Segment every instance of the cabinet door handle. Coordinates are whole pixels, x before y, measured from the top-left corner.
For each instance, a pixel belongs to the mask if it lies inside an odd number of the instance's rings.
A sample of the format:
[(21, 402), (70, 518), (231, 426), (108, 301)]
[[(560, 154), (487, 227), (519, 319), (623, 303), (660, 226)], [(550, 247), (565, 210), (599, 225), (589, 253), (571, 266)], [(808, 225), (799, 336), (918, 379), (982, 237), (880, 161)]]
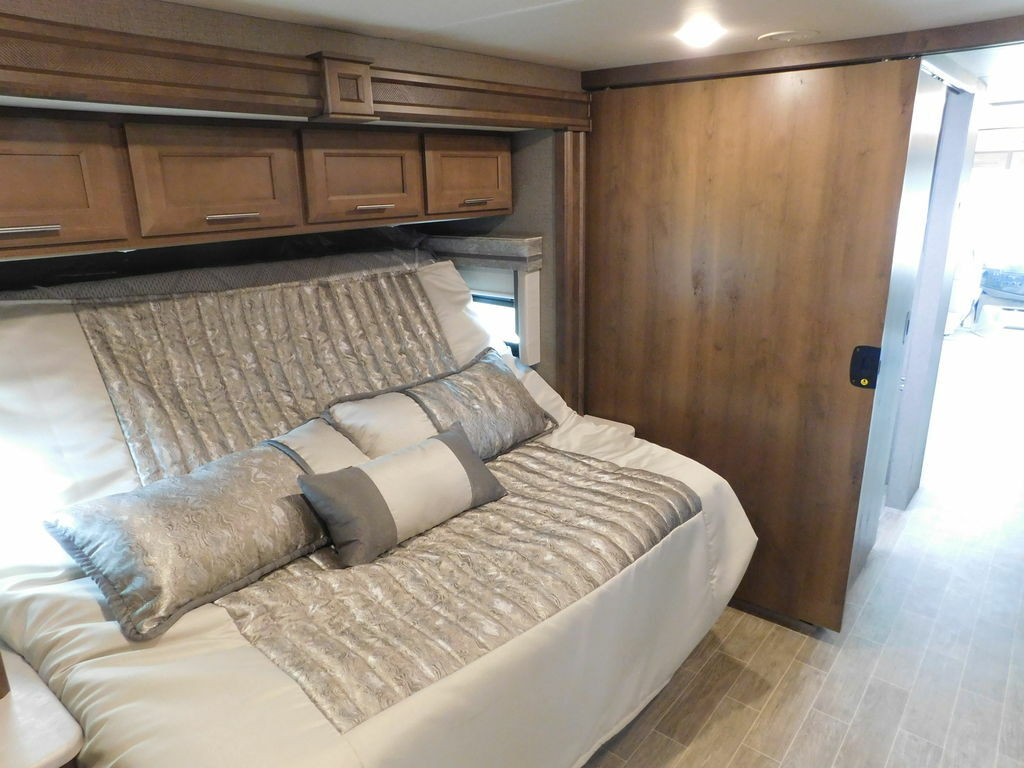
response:
[(482, 197), (480, 198), (469, 198), (464, 200), (463, 203), (465, 205), (482, 205), (492, 201), (496, 198), (490, 197)]
[(62, 225), (58, 224), (52, 224), (48, 225), (40, 225), (0, 228), (0, 235), (26, 234), (37, 233), (56, 233), (62, 231)]
[(363, 205), (357, 205), (355, 208), (356, 211), (375, 211), (392, 209), (396, 207), (396, 204), (367, 204)]
[(261, 217), (261, 213), (257, 212), (249, 212), (245, 213), (215, 214), (206, 216), (205, 220), (210, 223), (240, 219), (258, 219)]

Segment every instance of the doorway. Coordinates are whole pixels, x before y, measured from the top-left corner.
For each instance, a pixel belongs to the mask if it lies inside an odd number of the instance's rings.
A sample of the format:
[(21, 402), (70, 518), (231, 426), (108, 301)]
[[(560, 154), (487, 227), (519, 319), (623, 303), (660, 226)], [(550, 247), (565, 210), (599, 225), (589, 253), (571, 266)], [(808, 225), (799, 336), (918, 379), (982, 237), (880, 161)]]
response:
[[(1000, 551), (1010, 558), (1024, 558), (1024, 177), (1024, 44), (945, 55), (935, 60), (935, 65), (976, 92), (957, 204), (945, 212), (946, 236), (942, 253), (930, 255), (925, 248), (913, 314), (933, 313), (930, 330), (910, 334), (902, 384), (904, 389), (889, 466), (886, 500), (889, 516), (906, 517), (905, 523), (929, 536), (951, 537), (972, 551)], [(929, 257), (939, 265), (932, 285), (922, 284)], [(912, 362), (924, 350), (934, 358), (933, 367)], [(940, 196), (937, 162), (932, 207)], [(946, 178), (947, 193), (954, 180)]]

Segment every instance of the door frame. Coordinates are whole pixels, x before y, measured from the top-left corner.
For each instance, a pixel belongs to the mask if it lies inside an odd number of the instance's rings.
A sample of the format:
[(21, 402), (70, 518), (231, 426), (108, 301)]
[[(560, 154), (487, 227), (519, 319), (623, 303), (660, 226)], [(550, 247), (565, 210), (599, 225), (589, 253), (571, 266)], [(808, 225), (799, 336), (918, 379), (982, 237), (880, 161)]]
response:
[(924, 66), (949, 84), (937, 158), (923, 252), (912, 310), (901, 382), (902, 388), (887, 479), (886, 505), (906, 510), (919, 487), (954, 274), (949, 255), (955, 229), (959, 202), (971, 174), (977, 131), (973, 107), (974, 95), (983, 85), (960, 76), (948, 74), (940, 57), (924, 59)]
[(878, 523), (885, 500), (886, 482), (902, 389), (901, 380), (908, 348), (907, 339), (925, 239), (940, 134), (945, 113), (947, 85), (922, 68), (919, 74), (910, 133), (909, 148), (898, 217), (888, 297), (882, 335), (880, 364), (873, 404), (861, 486), (849, 579), (851, 585), (863, 568), (876, 539)]

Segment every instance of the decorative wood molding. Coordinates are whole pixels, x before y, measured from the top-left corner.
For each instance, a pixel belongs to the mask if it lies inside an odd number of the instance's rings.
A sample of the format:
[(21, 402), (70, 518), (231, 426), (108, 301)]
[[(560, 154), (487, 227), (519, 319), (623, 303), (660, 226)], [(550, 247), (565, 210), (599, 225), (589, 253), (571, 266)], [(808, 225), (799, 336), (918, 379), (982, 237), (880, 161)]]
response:
[(105, 104), (166, 109), (184, 109), (365, 123), (382, 118), (398, 122), (589, 130), (589, 94), (461, 78), (372, 68), (369, 61), (338, 53), (321, 52), (309, 57), (286, 56), (183, 42), (0, 14), (0, 96)]
[(321, 119), (348, 122), (367, 122), (380, 119), (374, 113), (374, 103), (372, 90), (370, 64), (373, 60), (365, 59), (358, 59), (337, 54), (319, 52), (309, 57), (320, 62), (322, 67), (322, 74), (324, 114)]
[(585, 370), (584, 322), (585, 238), (586, 134), (578, 131), (567, 131), (556, 137), (556, 186), (561, 200), (557, 208), (556, 230), (559, 236), (556, 276), (557, 314), (556, 322), (557, 368), (556, 375), (557, 389), (569, 406), (582, 413), (585, 408), (584, 376)]
[(570, 128), (581, 130), (590, 130), (590, 98), (588, 93), (555, 90), (411, 72), (372, 68), (374, 111), (382, 119), (414, 122), (535, 128)]
[(582, 76), (582, 86), (587, 90), (678, 82), (877, 61), (1007, 44), (1024, 41), (1024, 15), (1002, 19), (864, 38), (742, 53), (703, 57), (658, 63), (585, 71)]
[(320, 64), (303, 58), (273, 55), (214, 46), (193, 44), (0, 14), (0, 95), (169, 108), (208, 110), (287, 116), (313, 116), (322, 113)]

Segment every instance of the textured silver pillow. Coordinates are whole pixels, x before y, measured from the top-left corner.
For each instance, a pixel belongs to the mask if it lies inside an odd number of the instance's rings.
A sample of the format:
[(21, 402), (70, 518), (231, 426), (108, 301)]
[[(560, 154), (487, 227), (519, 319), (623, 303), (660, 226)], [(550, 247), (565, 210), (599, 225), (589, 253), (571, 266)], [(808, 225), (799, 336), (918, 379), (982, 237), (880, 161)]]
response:
[(368, 563), (406, 539), (419, 534), (464, 511), (501, 498), (507, 492), (474, 452), (460, 426), (456, 423), (452, 428), (416, 444), (361, 465), (329, 473), (305, 475), (299, 478), (300, 487), (326, 526), (343, 565), (350, 566)]
[(556, 427), (558, 423), (540, 407), (494, 349), (485, 351), (461, 371), (405, 390), (405, 394), (414, 399), (422, 407), (439, 431), (456, 422), (461, 424), (480, 458), (488, 460)]
[(99, 586), (128, 640), (146, 640), (159, 636), (187, 611), (241, 588), (273, 570), (328, 543), (324, 531), (296, 486), (297, 463), (275, 447), (263, 445), (215, 460), (185, 476), (165, 479), (139, 489), (67, 507), (45, 526)]

